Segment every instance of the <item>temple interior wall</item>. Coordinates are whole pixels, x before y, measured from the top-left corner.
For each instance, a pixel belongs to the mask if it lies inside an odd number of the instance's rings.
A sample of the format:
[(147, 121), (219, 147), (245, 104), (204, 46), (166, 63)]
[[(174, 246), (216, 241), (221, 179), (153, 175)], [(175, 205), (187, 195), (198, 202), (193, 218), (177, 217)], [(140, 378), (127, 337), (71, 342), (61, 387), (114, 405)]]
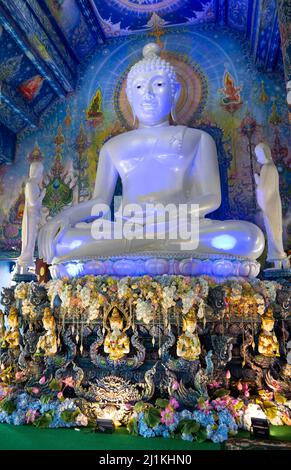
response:
[[(190, 27), (171, 30), (161, 37), (166, 53), (173, 60), (182, 79), (183, 90), (176, 121), (195, 127), (201, 124), (221, 129), (223, 133), (222, 143), (226, 157), (230, 160), (228, 171), (228, 185), (231, 217), (255, 222), (262, 226), (259, 209), (255, 203), (252, 184), (250, 147), (263, 140), (271, 146), (274, 160), (279, 171), (284, 218), (284, 236), (286, 249), (291, 240), (291, 215), (287, 210), (290, 193), (290, 134), (283, 71), (264, 73), (258, 71), (249, 54), (247, 45), (241, 40), (241, 36), (225, 29), (208, 26), (194, 29)], [(0, 183), (0, 250), (2, 258), (13, 257), (18, 254), (21, 238), (21, 219), (24, 205), (23, 190), (33, 150), (38, 146), (44, 159), (47, 192), (42, 217), (42, 224), (50, 216), (55, 214), (65, 205), (90, 197), (93, 190), (99, 151), (104, 141), (132, 126), (132, 118), (124, 93), (124, 83), (128, 68), (140, 58), (142, 47), (154, 38), (142, 35), (110, 40), (82, 65), (77, 91), (65, 100), (59, 102), (43, 116), (40, 127), (34, 131), (27, 129), (18, 136), (15, 163), (1, 168)], [(226, 80), (230, 80), (228, 93), (226, 89)], [(251, 127), (248, 141), (247, 130)]]

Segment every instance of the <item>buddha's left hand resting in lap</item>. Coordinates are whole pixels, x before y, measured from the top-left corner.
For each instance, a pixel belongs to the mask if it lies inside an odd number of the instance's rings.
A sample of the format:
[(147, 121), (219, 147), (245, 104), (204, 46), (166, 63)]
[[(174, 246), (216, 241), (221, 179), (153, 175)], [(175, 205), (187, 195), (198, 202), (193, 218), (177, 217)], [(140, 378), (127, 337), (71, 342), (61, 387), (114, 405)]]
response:
[[(207, 219), (204, 216), (216, 210), (221, 205), (221, 190), (216, 146), (211, 136), (206, 132), (180, 125), (174, 126), (169, 124), (170, 115), (174, 113), (180, 93), (180, 86), (173, 67), (167, 62), (159, 57), (159, 47), (155, 44), (148, 44), (143, 50), (144, 58), (132, 67), (127, 78), (127, 96), (135, 118), (138, 122), (138, 128), (112, 138), (103, 145), (100, 153), (93, 197), (89, 200), (66, 209), (52, 219), (41, 229), (38, 242), (39, 254), (46, 262), (56, 264), (64, 261), (86, 259), (130, 253), (147, 252), (176, 252), (187, 249), (184, 240), (138, 239), (95, 239), (92, 235), (92, 210), (96, 204), (111, 204), (118, 176), (120, 174), (123, 189), (122, 202), (123, 207), (127, 204), (138, 204), (142, 206), (146, 203), (177, 204), (199, 204), (199, 243), (195, 252), (201, 254), (224, 254), (256, 259), (261, 255), (264, 247), (264, 235), (257, 226), (249, 222), (234, 220), (219, 221)], [(107, 221), (107, 227), (115, 223)]]

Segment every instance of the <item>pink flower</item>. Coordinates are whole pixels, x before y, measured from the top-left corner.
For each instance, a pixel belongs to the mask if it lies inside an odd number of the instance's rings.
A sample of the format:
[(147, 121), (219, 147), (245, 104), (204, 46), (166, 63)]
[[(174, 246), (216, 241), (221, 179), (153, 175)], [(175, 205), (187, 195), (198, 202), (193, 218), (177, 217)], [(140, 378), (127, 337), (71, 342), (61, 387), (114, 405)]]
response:
[(59, 391), (61, 392), (58, 392), (57, 397), (58, 399), (62, 399), (63, 397), (63, 392)]
[(205, 400), (198, 402), (197, 407), (197, 409), (202, 410), (207, 414), (209, 413), (211, 409), (211, 405), (209, 401), (210, 400), (207, 400), (203, 401)]
[(173, 424), (174, 420), (174, 414), (172, 410), (173, 409), (171, 409), (167, 407), (166, 409), (161, 411), (161, 423), (168, 425)]
[(39, 381), (39, 385), (40, 383), (41, 385), (45, 383), (46, 381), (46, 377), (44, 376), (43, 375)]
[(229, 370), (227, 370), (226, 373), (226, 378), (228, 381), (231, 377), (231, 374)]
[(244, 383), (242, 387), (243, 392), (245, 397), (248, 398), (250, 395), (249, 391), (249, 387), (247, 383)]
[(7, 388), (2, 387), (2, 385), (0, 385), (0, 400), (1, 400), (8, 396), (9, 393)]
[(177, 400), (175, 399), (177, 398), (171, 397), (169, 401), (169, 405), (174, 409), (175, 409), (179, 408), (179, 404)]
[(40, 388), (35, 387), (34, 386), (31, 390), (32, 393), (37, 394), (38, 394), (40, 390), (38, 389)]
[(37, 410), (29, 409), (26, 413), (25, 420), (27, 424), (32, 423), (36, 420), (35, 419), (39, 416), (39, 412)]
[(237, 387), (238, 390), (241, 391), (243, 390), (243, 386), (241, 382), (238, 382)]
[(221, 383), (215, 380), (211, 383), (208, 384), (210, 385), (208, 385), (210, 389), (219, 388), (221, 387)]
[(66, 387), (70, 387), (74, 388), (75, 384), (75, 383), (72, 377), (70, 376), (71, 377), (66, 377), (63, 381), (63, 382), (65, 386)]
[(179, 386), (179, 383), (180, 382), (177, 381), (173, 382), (172, 387), (172, 389), (173, 391), (178, 390)]
[(25, 375), (25, 373), (20, 371), (19, 371), (15, 373), (15, 379), (17, 380), (21, 380)]

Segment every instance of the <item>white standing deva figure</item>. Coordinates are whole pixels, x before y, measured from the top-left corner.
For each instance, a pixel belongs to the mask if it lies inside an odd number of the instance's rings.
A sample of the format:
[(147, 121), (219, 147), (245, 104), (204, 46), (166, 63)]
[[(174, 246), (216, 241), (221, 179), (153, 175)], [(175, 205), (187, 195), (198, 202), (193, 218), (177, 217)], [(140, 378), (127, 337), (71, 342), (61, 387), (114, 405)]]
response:
[(282, 207), (279, 189), (279, 175), (276, 167), (272, 159), (270, 147), (265, 143), (259, 143), (255, 148), (255, 153), (258, 163), (262, 165), (260, 175), (256, 174), (255, 175), (257, 202), (263, 213), (264, 223), (267, 236), (267, 261), (273, 262), (275, 269), (290, 268), (290, 262), (283, 248), (282, 223)]
[(22, 222), (22, 243), (21, 254), (17, 261), (16, 268), (16, 272), (23, 274), (28, 273), (30, 268), (34, 268), (34, 252), (38, 231), (38, 227), (40, 219), (42, 202), (45, 195), (45, 189), (41, 191), (41, 185), (43, 177), (43, 173), (44, 169), (43, 164), (39, 161), (35, 161), (31, 163), (29, 171), (29, 178), (26, 183), (25, 188), (25, 204)]

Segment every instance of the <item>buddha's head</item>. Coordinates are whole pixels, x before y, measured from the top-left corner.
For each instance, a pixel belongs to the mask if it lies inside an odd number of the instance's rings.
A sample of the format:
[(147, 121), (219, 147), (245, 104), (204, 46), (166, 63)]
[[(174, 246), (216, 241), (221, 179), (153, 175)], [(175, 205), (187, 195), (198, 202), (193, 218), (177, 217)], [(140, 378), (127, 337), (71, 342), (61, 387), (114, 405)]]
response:
[(177, 79), (174, 67), (168, 62), (159, 56), (160, 48), (157, 43), (150, 43), (143, 48), (143, 54), (144, 58), (133, 66), (128, 73), (126, 90), (127, 96), (133, 112), (134, 118), (138, 118), (140, 125), (153, 126), (168, 120), (171, 114), (174, 119), (174, 113), (176, 105), (180, 95), (181, 87)]
[(50, 307), (49, 309), (48, 307), (44, 309), (43, 320), (43, 325), (46, 330), (53, 329), (55, 326), (55, 320), (51, 312)]
[(186, 332), (186, 331), (191, 334), (196, 330), (197, 322), (196, 315), (193, 309), (187, 313), (183, 320), (183, 331)]
[(257, 160), (260, 164), (263, 164), (268, 163), (272, 161), (272, 156), (270, 147), (265, 143), (261, 142), (263, 143), (259, 143), (255, 148), (255, 153)]
[(14, 307), (13, 306), (10, 310), (8, 317), (8, 323), (11, 328), (15, 328), (18, 327), (19, 322), (18, 321), (18, 312), (16, 308)]
[(111, 330), (117, 330), (121, 331), (123, 328), (123, 319), (119, 311), (115, 306), (109, 318), (109, 322)]
[(262, 317), (262, 328), (264, 331), (271, 332), (273, 329), (275, 321), (273, 317), (272, 311), (269, 308)]

